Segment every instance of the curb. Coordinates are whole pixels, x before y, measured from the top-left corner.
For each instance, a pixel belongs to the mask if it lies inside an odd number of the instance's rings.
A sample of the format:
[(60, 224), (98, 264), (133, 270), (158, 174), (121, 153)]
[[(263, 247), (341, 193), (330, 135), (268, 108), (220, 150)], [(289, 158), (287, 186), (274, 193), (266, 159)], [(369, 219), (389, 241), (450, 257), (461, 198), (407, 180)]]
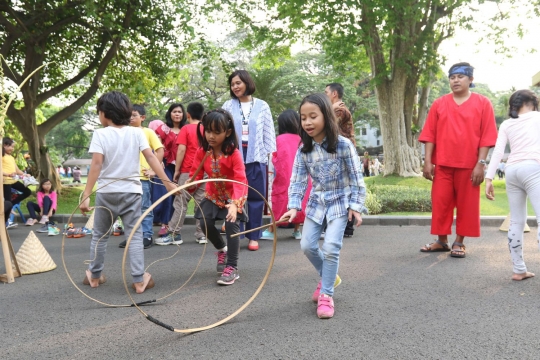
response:
[[(392, 216), (370, 215), (365, 215), (361, 217), (363, 218), (362, 226), (369, 226), (376, 225), (383, 226), (431, 226), (431, 216)], [(480, 221), (482, 226), (489, 226), (500, 227), (507, 216), (481, 216)], [(56, 222), (64, 224), (69, 221), (70, 215), (68, 214), (55, 214), (51, 219)], [(85, 224), (88, 220), (89, 216), (84, 216), (81, 214), (75, 214), (70, 222), (77, 224)], [(531, 227), (537, 227), (537, 222), (536, 217), (530, 215), (527, 219), (527, 224)], [(187, 225), (195, 225), (195, 220), (193, 215), (187, 215), (184, 223)], [(270, 222), (270, 216), (263, 216), (263, 223), (266, 224)], [(15, 221), (22, 222), (19, 216), (15, 216)], [(455, 217), (454, 219), (454, 226), (455, 224)]]

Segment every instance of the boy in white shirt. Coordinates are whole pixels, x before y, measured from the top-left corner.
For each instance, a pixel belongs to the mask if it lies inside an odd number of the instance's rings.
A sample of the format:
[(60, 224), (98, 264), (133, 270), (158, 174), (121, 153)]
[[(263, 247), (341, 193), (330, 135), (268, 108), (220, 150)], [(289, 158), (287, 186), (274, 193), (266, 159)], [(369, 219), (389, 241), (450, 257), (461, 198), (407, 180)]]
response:
[[(90, 250), (90, 255), (93, 260), (90, 264), (83, 282), (94, 288), (105, 282), (105, 278), (102, 274), (107, 243), (112, 220), (120, 216), (125, 227), (126, 240), (132, 231), (135, 232), (128, 249), (134, 288), (137, 293), (141, 293), (155, 285), (152, 276), (144, 271), (143, 237), (141, 227), (134, 230), (134, 226), (141, 214), (141, 200), (142, 188), (139, 176), (140, 167), (139, 152), (143, 154), (152, 170), (161, 178), (168, 191), (177, 187), (170, 182), (152, 151), (142, 131), (129, 126), (132, 113), (132, 104), (125, 94), (113, 91), (102, 95), (97, 102), (97, 109), (103, 129), (98, 129), (94, 132), (89, 151), (93, 155), (89, 173), (80, 208), (83, 214), (90, 211), (89, 197), (97, 180), (98, 186), (95, 202), (95, 219)], [(119, 181), (114, 181), (120, 178), (126, 178)]]

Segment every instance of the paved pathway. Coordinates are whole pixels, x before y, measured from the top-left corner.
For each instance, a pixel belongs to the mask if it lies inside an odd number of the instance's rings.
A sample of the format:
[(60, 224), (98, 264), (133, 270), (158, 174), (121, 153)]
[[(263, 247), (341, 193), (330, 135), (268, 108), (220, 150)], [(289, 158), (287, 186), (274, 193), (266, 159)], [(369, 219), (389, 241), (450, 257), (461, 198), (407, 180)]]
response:
[[(467, 259), (451, 259), (448, 253), (428, 254), (418, 252), (419, 247), (430, 240), (429, 228), (421, 226), (364, 226), (357, 230), (354, 237), (345, 240), (340, 267), (343, 284), (335, 291), (336, 316), (329, 320), (318, 320), (310, 297), (319, 279), (299, 248), (298, 242), (288, 237), (290, 230), (280, 230), (276, 262), (266, 287), (252, 305), (230, 322), (212, 330), (189, 335), (173, 333), (148, 321), (134, 308), (106, 308), (82, 296), (68, 280), (61, 261), (61, 237), (38, 236), (58, 266), (54, 271), (17, 278), (14, 284), (0, 284), (0, 359), (312, 359), (415, 359), (500, 358), (538, 358), (538, 328), (540, 323), (540, 257), (535, 238), (535, 229), (525, 236), (525, 253), (529, 270), (538, 273), (539, 277), (521, 282), (510, 281), (511, 267), (505, 235), (494, 227), (485, 227), (481, 238), (467, 241)], [(254, 291), (262, 279), (271, 254), (271, 242), (261, 242), (261, 251), (248, 252), (244, 240), (240, 256), (241, 278), (231, 287), (216, 286), (215, 258), (209, 245), (198, 271), (186, 287), (165, 300), (142, 308), (156, 318), (177, 328), (198, 327), (215, 322), (238, 308)], [(179, 287), (192, 272), (204, 247), (187, 239), (174, 258), (156, 263), (149, 270), (155, 277), (156, 287), (142, 295), (134, 295), (138, 301), (163, 297)], [(111, 237), (105, 268), (109, 281), (97, 289), (80, 286), (91, 296), (110, 303), (129, 303), (120, 274), (123, 251), (116, 246), (122, 239)], [(81, 283), (85, 267), (84, 262), (88, 257), (88, 238), (68, 239), (65, 249), (68, 270), (77, 282)], [(177, 248), (173, 246), (155, 247), (145, 250), (146, 264), (173, 254)], [(28, 232), (28, 227), (9, 230), (15, 249), (19, 248)], [(184, 238), (194, 230), (194, 226), (187, 226)]]

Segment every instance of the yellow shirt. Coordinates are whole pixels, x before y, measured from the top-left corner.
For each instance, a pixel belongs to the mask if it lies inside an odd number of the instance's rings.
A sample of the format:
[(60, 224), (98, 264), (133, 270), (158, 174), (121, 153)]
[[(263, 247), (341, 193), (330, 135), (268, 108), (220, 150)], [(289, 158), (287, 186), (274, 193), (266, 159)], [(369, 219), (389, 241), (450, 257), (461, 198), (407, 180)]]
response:
[[(148, 142), (150, 147), (154, 152), (158, 149), (163, 147), (156, 133), (152, 130), (147, 128), (141, 127), (142, 130)], [(144, 170), (150, 169), (150, 167), (146, 160), (144, 156), (141, 151), (140, 158), (141, 180), (150, 180), (144, 176)]]
[[(17, 168), (17, 166), (14, 157), (10, 155), (6, 154), (2, 157), (2, 172), (6, 174), (11, 174), (16, 172)], [(17, 180), (13, 179), (12, 177), (8, 177), (4, 176), (3, 179), (3, 183), (6, 184), (14, 184)]]

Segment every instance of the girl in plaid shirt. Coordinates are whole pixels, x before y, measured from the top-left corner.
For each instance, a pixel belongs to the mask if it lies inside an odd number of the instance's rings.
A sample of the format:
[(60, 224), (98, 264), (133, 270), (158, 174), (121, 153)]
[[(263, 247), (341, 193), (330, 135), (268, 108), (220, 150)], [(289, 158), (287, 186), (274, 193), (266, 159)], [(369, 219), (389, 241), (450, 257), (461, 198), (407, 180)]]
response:
[[(340, 284), (341, 280), (338, 275), (339, 255), (347, 221), (354, 219), (357, 227), (362, 223), (361, 213), (366, 211), (364, 206), (365, 196), (365, 189), (360, 162), (354, 146), (350, 140), (340, 136), (332, 106), (325, 94), (313, 94), (304, 98), (300, 106), (302, 144), (297, 151), (289, 188), (288, 210), (280, 220), (293, 220), (301, 208), (302, 199), (306, 191), (309, 175), (312, 180), (312, 189), (309, 197), (301, 242), (301, 248), (308, 259), (314, 266), (321, 279), (312, 297), (313, 301), (318, 303), (317, 312), (318, 318), (331, 318), (335, 312), (333, 299), (334, 287)], [(326, 222), (326, 234), (322, 248), (319, 247), (319, 238)]]

